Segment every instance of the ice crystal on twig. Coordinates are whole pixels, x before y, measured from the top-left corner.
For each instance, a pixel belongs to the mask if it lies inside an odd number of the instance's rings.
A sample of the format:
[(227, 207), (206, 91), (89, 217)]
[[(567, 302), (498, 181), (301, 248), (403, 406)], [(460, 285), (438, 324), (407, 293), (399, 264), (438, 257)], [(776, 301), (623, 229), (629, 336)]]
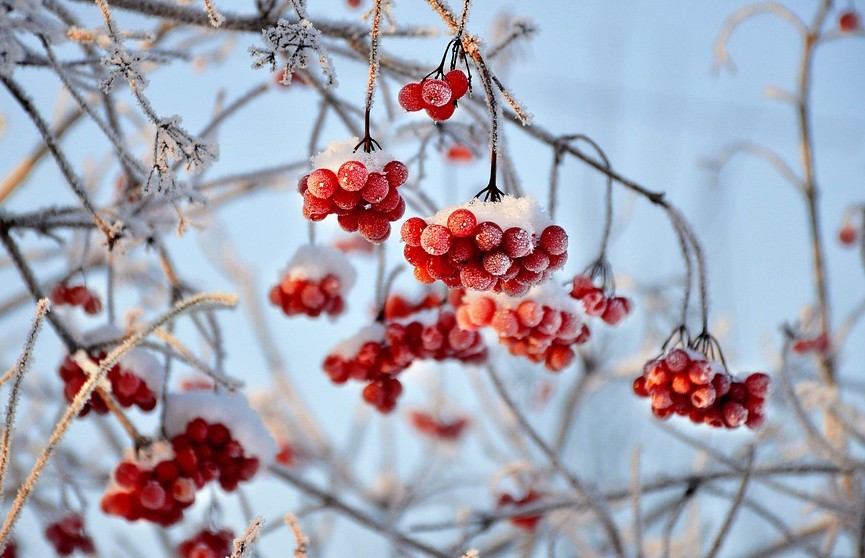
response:
[(157, 191), (168, 192), (174, 190), (176, 185), (171, 166), (172, 161), (182, 162), (187, 171), (200, 172), (219, 158), (218, 145), (211, 143), (205, 143), (195, 138), (188, 132), (180, 126), (182, 119), (178, 114), (171, 117), (159, 119), (157, 126), (154, 149), (154, 168), (148, 181), (148, 188), (155, 176), (157, 183)]
[(106, 46), (107, 55), (101, 59), (101, 63), (107, 70), (107, 77), (100, 80), (100, 87), (106, 93), (110, 93), (118, 83), (127, 82), (134, 82), (135, 86), (140, 90), (147, 87), (148, 81), (141, 65), (150, 58), (147, 54), (140, 51), (131, 51), (116, 43), (112, 43)]
[(314, 28), (310, 20), (302, 19), (298, 22), (291, 22), (281, 18), (275, 26), (262, 31), (263, 40), (267, 48), (251, 47), (247, 50), (254, 58), (252, 67), (256, 69), (267, 66), (274, 72), (277, 67), (277, 55), (284, 57), (286, 61), (283, 73), (283, 84), (290, 83), (292, 74), (298, 70), (308, 68), (312, 56), (316, 56), (326, 78), (326, 85), (333, 88), (337, 83), (331, 58), (321, 43), (321, 32)]

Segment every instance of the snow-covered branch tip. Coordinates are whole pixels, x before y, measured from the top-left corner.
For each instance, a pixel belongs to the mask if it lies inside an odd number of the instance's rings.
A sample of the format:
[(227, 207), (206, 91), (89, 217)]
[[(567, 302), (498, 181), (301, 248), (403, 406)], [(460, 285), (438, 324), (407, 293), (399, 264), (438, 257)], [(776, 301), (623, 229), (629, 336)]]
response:
[(176, 190), (176, 184), (171, 167), (173, 161), (182, 162), (186, 171), (200, 173), (219, 158), (218, 144), (203, 142), (193, 136), (179, 125), (183, 120), (179, 115), (159, 119), (154, 144), (154, 167), (146, 185), (148, 190), (156, 172), (157, 191), (170, 193)]
[(258, 516), (252, 520), (244, 533), (233, 541), (233, 551), (230, 558), (246, 558), (251, 556), (260, 535), (265, 521), (262, 517)]
[(272, 71), (277, 71), (277, 57), (285, 59), (282, 82), (286, 85), (290, 84), (292, 75), (298, 70), (307, 69), (312, 58), (316, 57), (326, 79), (326, 86), (333, 87), (338, 85), (331, 58), (321, 42), (321, 32), (315, 28), (309, 20), (303, 18), (298, 22), (291, 22), (281, 18), (275, 26), (262, 31), (262, 38), (266, 48), (253, 46), (249, 47), (248, 52), (254, 58), (252, 68), (256, 69), (266, 66)]

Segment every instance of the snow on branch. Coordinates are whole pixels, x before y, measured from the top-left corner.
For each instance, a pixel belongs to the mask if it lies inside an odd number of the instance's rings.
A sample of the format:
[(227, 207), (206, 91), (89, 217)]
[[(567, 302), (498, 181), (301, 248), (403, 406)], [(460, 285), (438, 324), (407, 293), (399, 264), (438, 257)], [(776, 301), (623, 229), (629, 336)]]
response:
[(315, 28), (309, 20), (303, 18), (296, 22), (291, 22), (285, 19), (280, 19), (276, 25), (262, 31), (262, 38), (267, 48), (249, 47), (248, 51), (254, 58), (252, 66), (255, 70), (267, 65), (274, 72), (277, 67), (277, 55), (286, 59), (283, 74), (283, 84), (290, 84), (291, 76), (298, 70), (307, 68), (312, 57), (317, 57), (319, 63), (326, 78), (326, 86), (335, 87), (337, 83), (332, 61), (321, 41), (321, 32)]

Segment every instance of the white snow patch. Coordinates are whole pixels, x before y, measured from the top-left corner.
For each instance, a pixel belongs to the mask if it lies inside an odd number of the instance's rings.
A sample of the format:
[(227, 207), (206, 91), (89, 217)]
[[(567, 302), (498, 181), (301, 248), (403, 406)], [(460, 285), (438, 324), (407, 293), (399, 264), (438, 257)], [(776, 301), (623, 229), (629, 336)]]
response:
[(441, 312), (437, 309), (424, 309), (405, 317), (394, 319), (390, 322), (406, 325), (413, 322), (418, 322), (425, 326), (433, 325), (437, 323)]
[(368, 342), (375, 342), (379, 343), (384, 340), (385, 332), (385, 326), (377, 321), (376, 323), (366, 326), (353, 336), (342, 341), (329, 351), (329, 354), (338, 356), (344, 359), (350, 359), (356, 356), (361, 347)]
[(366, 154), (361, 147), (354, 151), (355, 147), (360, 141), (356, 136), (342, 142), (336, 141), (330, 143), (327, 149), (310, 158), (313, 169), (325, 168), (337, 173), (341, 165), (347, 161), (352, 160), (358, 161), (364, 164), (368, 172), (383, 173), (385, 165), (397, 158), (385, 150), (378, 150)]
[(437, 224), (446, 226), (448, 218), (453, 211), (460, 208), (464, 208), (473, 212), (478, 223), (490, 221), (499, 225), (503, 231), (513, 227), (519, 227), (527, 231), (531, 235), (537, 235), (536, 242), (545, 228), (554, 223), (533, 197), (517, 197), (506, 195), (498, 202), (482, 201), (476, 198), (466, 203), (450, 206), (445, 208), (426, 220), (428, 224)]
[(232, 435), (243, 447), (247, 455), (258, 458), (262, 469), (273, 462), (278, 451), (278, 445), (259, 416), (250, 406), (246, 398), (241, 394), (231, 395), (206, 391), (189, 392), (168, 394), (165, 402), (166, 408), (165, 426), (166, 434), (170, 437), (185, 432), (187, 424), (195, 418), (201, 418), (209, 423), (222, 423), (229, 429)]
[(342, 291), (346, 292), (353, 286), (356, 280), (356, 271), (347, 257), (340, 251), (328, 246), (318, 245), (301, 245), (288, 263), (283, 275), (291, 278), (318, 281), (331, 273), (339, 279)]

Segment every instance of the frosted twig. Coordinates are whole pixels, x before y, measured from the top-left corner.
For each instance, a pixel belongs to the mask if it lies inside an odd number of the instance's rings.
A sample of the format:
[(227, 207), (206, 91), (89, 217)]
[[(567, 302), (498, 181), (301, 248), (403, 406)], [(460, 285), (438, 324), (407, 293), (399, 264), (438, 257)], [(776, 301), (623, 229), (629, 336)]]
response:
[(233, 551), (230, 558), (246, 558), (252, 555), (254, 547), (258, 540), (260, 533), (265, 521), (260, 515), (252, 519), (244, 533), (233, 541)]
[(32, 325), (25, 339), (24, 347), (16, 364), (5, 374), (4, 378), (14, 375), (14, 380), (7, 404), (2, 435), (0, 442), (0, 503), (2, 503), (4, 492), (3, 487), (11, 450), (11, 440), (22, 381), (32, 362), (34, 346), (42, 325), (44, 314), (50, 310), (50, 300), (42, 299), (37, 302), (36, 310)]
[(217, 384), (232, 392), (242, 388), (245, 384), (241, 381), (221, 374), (196, 357), (179, 339), (164, 329), (159, 328), (153, 333), (160, 339), (175, 350), (179, 356), (196, 369), (211, 378)]
[(307, 551), (309, 543), (309, 538), (303, 533), (296, 516), (288, 512), (284, 517), (285, 524), (288, 525), (291, 530), (296, 542), (294, 553), (295, 558), (307, 558)]
[(204, 0), (204, 4), (205, 10), (208, 16), (209, 21), (214, 28), (218, 28), (224, 23), (225, 19), (223, 15), (219, 13), (213, 4), (212, 0)]
[(743, 7), (733, 13), (728, 19), (724, 25), (715, 43), (715, 62), (713, 67), (716, 72), (722, 67), (726, 67), (731, 71), (735, 71), (735, 65), (728, 53), (727, 48), (730, 38), (739, 25), (757, 15), (767, 13), (776, 15), (789, 22), (799, 31), (803, 38), (808, 34), (809, 30), (805, 23), (787, 7), (777, 2), (766, 2)]

